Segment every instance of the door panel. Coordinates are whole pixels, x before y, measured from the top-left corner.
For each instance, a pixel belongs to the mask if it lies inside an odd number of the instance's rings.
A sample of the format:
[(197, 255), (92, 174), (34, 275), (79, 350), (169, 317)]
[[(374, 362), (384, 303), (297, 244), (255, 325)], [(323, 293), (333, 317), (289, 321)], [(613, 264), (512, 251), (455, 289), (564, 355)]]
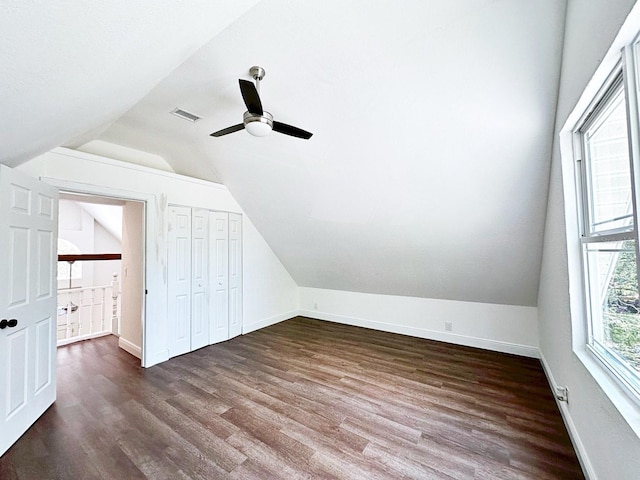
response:
[(209, 214), (208, 210), (198, 209), (192, 209), (192, 279), (191, 283), (192, 303), (191, 334), (191, 351), (205, 346), (209, 344), (209, 327), (207, 293), (208, 281), (208, 237), (209, 233), (208, 224)]
[(210, 265), (211, 293), (210, 297), (213, 302), (213, 316), (211, 319), (210, 343), (215, 343), (229, 339), (228, 312), (228, 237), (229, 233), (228, 228), (228, 213), (224, 212), (210, 212), (210, 237), (213, 243), (212, 254)]
[[(37, 282), (36, 297), (39, 301), (53, 296), (51, 279), (53, 274), (52, 268), (52, 264), (48, 262), (42, 262), (37, 265)], [(58, 253), (53, 251), (53, 246), (57, 244), (57, 239), (53, 239), (53, 232), (42, 231), (38, 231), (37, 252), (39, 258), (55, 258)]]
[(190, 352), (191, 322), (191, 307), (190, 303), (191, 291), (191, 209), (184, 207), (169, 206), (168, 259), (168, 307), (169, 337), (169, 353), (171, 357)]
[(7, 391), (9, 400), (6, 412), (6, 421), (12, 418), (19, 410), (27, 405), (28, 366), (27, 361), (27, 352), (28, 348), (27, 335), (27, 329), (23, 329), (12, 334), (7, 337), (8, 349), (9, 354), (8, 363), (10, 367), (8, 372), (9, 378), (7, 383), (8, 387)]
[(28, 228), (23, 228), (11, 226), (9, 233), (9, 249), (11, 261), (10, 274), (12, 281), (8, 286), (10, 291), (9, 302), (9, 307), (18, 307), (27, 303), (28, 293), (28, 273), (25, 266), (28, 265), (29, 249), (29, 237), (30, 232)]
[(229, 213), (229, 339), (242, 334), (242, 239), (242, 216), (238, 214)]
[(50, 359), (52, 347), (56, 340), (52, 338), (52, 334), (55, 330), (52, 317), (48, 317), (37, 323), (35, 331), (36, 355), (34, 363), (35, 367), (35, 378), (34, 382), (36, 394), (50, 384), (52, 378), (51, 363), (48, 359)]
[(56, 291), (54, 278), (56, 255), (58, 193), (56, 189), (22, 173), (0, 165), (0, 253), (0, 281), (4, 288), (0, 288), (0, 319), (9, 320), (16, 319), (17, 324), (0, 329), (0, 426), (0, 455), (4, 453), (55, 400), (55, 339)]

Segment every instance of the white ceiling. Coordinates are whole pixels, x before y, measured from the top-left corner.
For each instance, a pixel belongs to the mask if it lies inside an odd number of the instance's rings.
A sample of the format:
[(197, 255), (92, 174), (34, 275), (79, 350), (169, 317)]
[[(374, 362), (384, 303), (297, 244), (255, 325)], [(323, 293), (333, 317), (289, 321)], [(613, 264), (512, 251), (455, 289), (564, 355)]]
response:
[[(181, 2), (143, 2), (151, 15), (135, 2), (105, 2), (82, 8), (83, 2), (63, 2), (70, 11), (59, 19), (47, 2), (12, 2), (33, 4), (34, 19), (24, 23), (26, 42), (18, 42), (13, 56), (0, 46), (0, 61), (15, 57), (21, 64), (9, 68), (27, 74), (23, 81), (10, 73), (10, 112), (35, 115), (35, 122), (18, 122), (0, 138), (2, 163), (15, 164), (58, 144), (77, 146), (94, 138), (162, 156), (176, 172), (225, 183), (299, 285), (342, 290), (519, 305), (536, 305), (552, 136), (560, 67), (565, 2), (556, 0), (390, 0), (310, 1), (264, 0), (257, 2), (194, 2), (197, 7), (186, 9)], [(263, 105), (276, 119), (315, 133), (308, 141), (276, 134), (258, 139), (241, 131), (218, 139), (207, 134), (242, 121), (243, 108), (237, 78), (247, 78), (251, 65), (262, 65), (268, 72), (260, 88)], [(168, 114), (176, 106), (204, 117), (192, 124)], [(34, 61), (24, 57), (40, 44), (51, 47)], [(52, 84), (43, 80), (53, 74)]]
[(115, 0), (101, 1), (57, 0), (1, 0), (0, 5), (0, 92), (2, 114), (0, 118), (0, 161), (12, 167), (61, 144), (80, 143), (90, 140), (130, 108), (154, 86), (206, 42), (259, 0), (189, 0), (187, 9), (183, 0)]

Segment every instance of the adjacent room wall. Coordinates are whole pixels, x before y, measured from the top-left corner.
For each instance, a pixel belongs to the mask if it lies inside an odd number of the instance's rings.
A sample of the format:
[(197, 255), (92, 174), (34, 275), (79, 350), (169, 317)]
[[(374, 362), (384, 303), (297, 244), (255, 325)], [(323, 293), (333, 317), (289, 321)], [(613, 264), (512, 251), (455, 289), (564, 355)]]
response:
[[(533, 357), (538, 355), (537, 309), (533, 307), (503, 305), (361, 293), (301, 287), (299, 291), (300, 314), (309, 317), (419, 337)], [(449, 322), (450, 331), (446, 331)]]
[[(67, 200), (60, 200), (59, 205), (59, 222), (58, 237), (66, 240), (77, 246), (81, 253), (94, 253), (95, 222), (93, 217), (80, 207), (78, 203)], [(94, 267), (93, 262), (81, 262), (82, 278), (73, 279), (71, 283), (72, 287), (85, 287), (95, 285), (94, 280)], [(58, 280), (58, 288), (69, 288), (69, 280)]]
[(130, 353), (141, 359), (143, 327), (144, 301), (143, 295), (144, 285), (144, 229), (145, 222), (144, 211), (144, 206), (143, 202), (127, 201), (123, 207), (122, 226), (122, 273), (120, 284), (122, 293), (121, 298), (120, 333), (119, 346)]
[[(115, 237), (98, 222), (94, 220), (94, 251), (90, 253), (121, 253), (122, 248), (120, 240)], [(100, 260), (102, 261), (88, 262), (84, 263), (93, 263), (93, 285), (110, 285), (113, 279), (113, 274), (121, 275), (121, 260)]]
[(143, 366), (149, 366), (168, 359), (167, 296), (167, 206), (173, 204), (239, 213), (243, 214), (243, 269), (244, 285), (243, 308), (243, 325), (249, 330), (257, 325), (264, 326), (286, 318), (297, 311), (297, 286), (234, 199), (225, 186), (68, 149), (59, 148), (21, 165), (19, 169), (65, 190), (115, 196), (147, 202), (146, 217), (146, 290), (146, 319), (143, 355)]
[[(541, 355), (550, 378), (557, 384), (567, 386), (569, 390), (569, 403), (560, 405), (586, 471), (591, 479), (637, 480), (640, 476), (640, 440), (577, 356), (572, 347), (572, 321), (570, 310), (567, 243), (566, 239), (560, 149), (557, 140), (553, 150), (543, 257), (538, 302)], [(588, 0), (570, 0), (568, 4), (563, 62), (556, 119), (555, 138), (599, 65), (634, 3), (632, 0)], [(575, 322), (585, 321), (576, 317)]]
[[(59, 213), (59, 230), (58, 237), (69, 241), (78, 247), (81, 253), (121, 253), (120, 241), (102, 226), (91, 214), (83, 208), (82, 204), (69, 200), (61, 199)], [(120, 275), (120, 260), (115, 260), (103, 261), (81, 262), (82, 270), (82, 279), (73, 279), (72, 286), (77, 287), (84, 287), (110, 285), (113, 273)], [(58, 280), (58, 288), (68, 288), (69, 284), (68, 280)]]

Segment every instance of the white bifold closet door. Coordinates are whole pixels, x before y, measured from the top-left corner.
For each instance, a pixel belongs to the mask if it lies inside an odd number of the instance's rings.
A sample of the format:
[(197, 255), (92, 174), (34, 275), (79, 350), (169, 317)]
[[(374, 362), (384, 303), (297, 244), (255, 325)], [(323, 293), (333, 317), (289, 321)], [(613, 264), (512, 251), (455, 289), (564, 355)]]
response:
[(170, 357), (177, 356), (207, 345), (209, 338), (209, 327), (207, 293), (208, 285), (208, 210), (185, 207), (169, 206), (168, 258), (168, 295), (169, 351)]
[(209, 230), (208, 226), (209, 218), (209, 211), (202, 209), (192, 209), (192, 239), (191, 262), (192, 266), (191, 297), (192, 310), (191, 317), (191, 351), (209, 345), (209, 322), (208, 281)]
[(242, 293), (243, 289), (242, 282), (242, 216), (238, 214), (229, 213), (229, 339), (242, 334)]
[(242, 334), (242, 215), (224, 212), (210, 212), (210, 236), (211, 240), (210, 261), (211, 296), (210, 343), (218, 343)]

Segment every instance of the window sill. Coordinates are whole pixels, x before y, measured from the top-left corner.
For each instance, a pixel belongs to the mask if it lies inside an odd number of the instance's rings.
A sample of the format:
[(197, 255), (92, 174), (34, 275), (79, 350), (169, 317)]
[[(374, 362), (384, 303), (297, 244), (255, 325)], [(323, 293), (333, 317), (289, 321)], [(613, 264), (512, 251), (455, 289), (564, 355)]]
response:
[(640, 403), (626, 387), (617, 379), (613, 375), (595, 356), (586, 346), (574, 351), (578, 358), (594, 379), (604, 394), (611, 402), (638, 438), (640, 438)]

